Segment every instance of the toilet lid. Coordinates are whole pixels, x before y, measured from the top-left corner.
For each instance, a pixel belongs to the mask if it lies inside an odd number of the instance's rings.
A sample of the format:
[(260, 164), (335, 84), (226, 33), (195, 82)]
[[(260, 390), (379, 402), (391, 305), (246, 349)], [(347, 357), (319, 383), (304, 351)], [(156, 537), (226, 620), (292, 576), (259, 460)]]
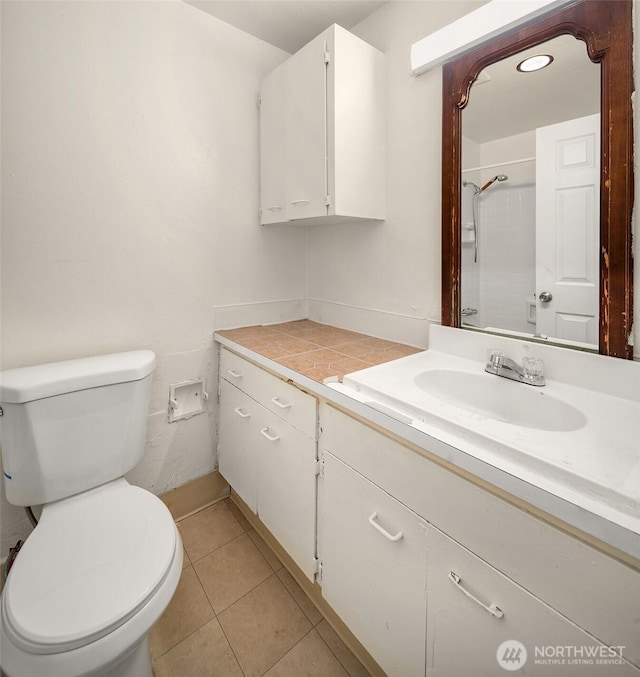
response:
[(4, 590), (4, 616), (16, 639), (26, 649), (35, 653), (55, 653), (79, 647), (106, 635), (134, 615), (146, 602), (162, 582), (173, 559), (176, 543), (176, 527), (166, 506), (154, 495), (120, 479), (96, 489), (46, 506), (39, 523), (22, 548), (11, 571)]

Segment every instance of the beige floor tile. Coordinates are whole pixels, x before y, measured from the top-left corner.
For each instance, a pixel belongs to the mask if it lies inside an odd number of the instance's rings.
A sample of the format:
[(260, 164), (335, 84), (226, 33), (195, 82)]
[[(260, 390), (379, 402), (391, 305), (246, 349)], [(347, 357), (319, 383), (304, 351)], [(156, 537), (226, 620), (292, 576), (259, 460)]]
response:
[(274, 571), (278, 571), (283, 566), (279, 559), (273, 551), (257, 532), (252, 529), (247, 532), (251, 539), (258, 548), (269, 564)]
[(351, 651), (338, 636), (326, 620), (322, 620), (315, 628), (344, 668), (350, 677), (370, 677), (370, 674)]
[(266, 673), (265, 677), (349, 677), (340, 663), (316, 631), (312, 630)]
[(249, 536), (245, 533), (196, 562), (194, 566), (199, 579), (217, 615), (269, 577), (274, 572)]
[(191, 561), (186, 550), (183, 545), (183, 569), (190, 565)]
[(213, 619), (195, 632), (178, 645), (159, 658), (154, 661), (153, 668), (155, 677), (243, 677), (242, 671), (217, 620)]
[(191, 561), (194, 562), (218, 548), (244, 532), (243, 528), (222, 500), (212, 506), (182, 520), (178, 523), (184, 546)]
[(189, 566), (182, 571), (182, 575), (176, 591), (169, 605), (161, 617), (151, 630), (150, 637), (151, 652), (154, 657), (159, 657), (214, 617), (213, 610), (199, 581), (192, 566)]
[(239, 662), (247, 677), (256, 677), (261, 675), (279, 660), (303, 637), (308, 633), (312, 626), (276, 575), (273, 575), (233, 605), (221, 613), (218, 618), (222, 627)]
[(290, 573), (284, 567), (278, 570), (277, 574), (284, 585), (310, 621), (314, 625), (320, 622), (323, 617), (316, 607), (307, 596), (303, 590)]

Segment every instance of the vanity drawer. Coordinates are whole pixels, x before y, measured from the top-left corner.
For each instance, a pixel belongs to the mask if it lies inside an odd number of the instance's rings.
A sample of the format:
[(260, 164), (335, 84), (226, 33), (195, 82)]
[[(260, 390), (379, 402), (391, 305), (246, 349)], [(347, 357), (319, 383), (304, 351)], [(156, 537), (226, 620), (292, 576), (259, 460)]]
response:
[(316, 399), (241, 357), (221, 347), (220, 362), (220, 376), (244, 392), (279, 417), (287, 422), (310, 438), (315, 438), (316, 426)]
[(321, 433), (320, 448), (332, 453), (415, 512), (606, 644), (626, 647), (622, 654), (635, 665), (640, 664), (640, 573), (538, 518), (533, 516), (451, 472), (392, 439), (327, 405), (322, 405), (320, 419)]
[(517, 584), (436, 529), (432, 527), (428, 530), (428, 541), (427, 670), (427, 677), (458, 677), (503, 674), (503, 670), (517, 670), (518, 674), (545, 677), (586, 677), (638, 677), (640, 672), (620, 658), (618, 647), (607, 647)]

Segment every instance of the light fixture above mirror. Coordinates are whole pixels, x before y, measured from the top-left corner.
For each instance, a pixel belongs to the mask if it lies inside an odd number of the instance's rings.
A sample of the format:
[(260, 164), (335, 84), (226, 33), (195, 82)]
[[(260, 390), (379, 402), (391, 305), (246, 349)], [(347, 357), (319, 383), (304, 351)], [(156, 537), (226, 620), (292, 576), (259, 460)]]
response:
[(467, 52), (443, 66), (443, 194), (442, 323), (447, 326), (462, 327), (461, 276), (462, 227), (461, 203), (462, 185), (462, 111), (468, 105), (471, 86), (485, 67), (527, 50), (531, 50), (560, 35), (568, 35), (585, 42), (590, 61), (601, 65), (600, 125), (600, 209), (598, 349), (601, 354), (626, 358), (632, 358), (631, 336), (633, 300), (631, 238), (631, 218), (633, 199), (633, 175), (631, 94), (633, 90), (632, 59), (632, 4), (630, 0), (603, 2), (583, 0), (534, 21)]

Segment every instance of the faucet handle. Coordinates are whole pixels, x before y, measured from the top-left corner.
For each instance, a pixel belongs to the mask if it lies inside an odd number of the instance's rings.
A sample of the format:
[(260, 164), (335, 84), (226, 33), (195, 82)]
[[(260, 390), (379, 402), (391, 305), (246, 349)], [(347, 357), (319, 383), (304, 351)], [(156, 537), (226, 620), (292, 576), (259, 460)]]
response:
[(487, 363), (494, 367), (498, 367), (502, 365), (506, 356), (504, 352), (494, 349), (487, 349)]
[(544, 375), (544, 364), (541, 359), (533, 357), (523, 357), (523, 370), (526, 377), (532, 380), (542, 379)]

